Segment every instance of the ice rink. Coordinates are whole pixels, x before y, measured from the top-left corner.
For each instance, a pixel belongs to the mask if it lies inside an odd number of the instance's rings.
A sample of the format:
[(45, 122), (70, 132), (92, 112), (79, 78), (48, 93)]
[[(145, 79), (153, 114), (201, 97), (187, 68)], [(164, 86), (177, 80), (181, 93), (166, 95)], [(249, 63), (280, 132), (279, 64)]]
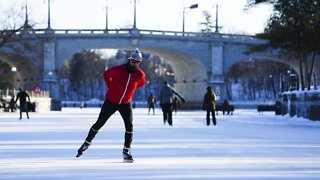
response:
[(0, 113), (0, 179), (29, 180), (39, 179), (43, 180), (60, 179), (67, 180), (74, 179), (78, 180), (117, 179), (139, 180), (150, 179), (182, 179), (186, 180), (193, 179), (201, 180), (208, 179), (302, 179), (320, 179), (320, 121), (315, 122), (300, 118), (284, 116), (276, 116), (271, 112), (261, 115), (255, 110), (236, 110), (233, 116), (224, 116), (220, 113), (217, 117), (217, 127), (205, 125), (205, 111), (179, 111), (173, 117), (173, 127), (163, 124), (162, 113), (158, 108), (155, 115), (148, 115), (145, 108), (134, 109), (134, 140), (132, 144), (132, 151), (135, 162), (131, 164), (122, 162), (122, 152), (124, 133), (124, 125), (119, 113), (115, 114), (100, 131), (97, 135), (88, 151), (79, 160), (74, 160), (77, 150), (83, 142), (91, 126), (97, 119), (100, 109), (96, 108), (66, 108), (59, 112), (37, 113), (30, 113), (31, 119), (26, 119), (24, 114), (20, 122), (18, 113)]

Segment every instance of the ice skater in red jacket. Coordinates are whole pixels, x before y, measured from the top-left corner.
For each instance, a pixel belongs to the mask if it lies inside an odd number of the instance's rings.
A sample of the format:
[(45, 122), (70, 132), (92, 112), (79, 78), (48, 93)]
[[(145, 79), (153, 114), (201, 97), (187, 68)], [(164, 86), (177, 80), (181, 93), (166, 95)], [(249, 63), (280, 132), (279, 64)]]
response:
[(136, 88), (140, 87), (144, 85), (146, 80), (144, 72), (139, 68), (139, 66), (142, 60), (142, 53), (137, 49), (131, 53), (126, 64), (119, 65), (109, 69), (104, 72), (103, 77), (108, 88), (105, 96), (105, 100), (100, 112), (99, 116), (97, 120), (90, 129), (87, 137), (82, 145), (78, 150), (77, 158), (81, 156), (88, 148), (91, 144), (95, 136), (98, 132), (104, 125), (113, 113), (114, 114), (117, 110), (122, 117), (125, 125), (125, 139), (123, 151), (123, 158), (124, 162), (134, 162), (131, 153), (131, 144), (133, 137), (133, 126), (132, 121), (133, 121), (131, 101)]

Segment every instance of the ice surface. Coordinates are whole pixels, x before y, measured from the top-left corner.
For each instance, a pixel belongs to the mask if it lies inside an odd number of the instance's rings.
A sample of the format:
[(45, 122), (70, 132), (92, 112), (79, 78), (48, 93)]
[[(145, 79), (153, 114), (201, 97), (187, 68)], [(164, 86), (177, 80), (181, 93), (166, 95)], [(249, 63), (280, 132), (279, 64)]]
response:
[(132, 144), (132, 153), (135, 159), (134, 164), (122, 163), (122, 152), (124, 133), (124, 125), (119, 113), (115, 113), (97, 135), (91, 147), (78, 160), (74, 160), (77, 150), (83, 142), (91, 125), (96, 121), (100, 108), (65, 108), (62, 112), (30, 113), (31, 119), (26, 119), (24, 113), (22, 121), (18, 121), (19, 113), (0, 113), (0, 179), (42, 179), (61, 179), (66, 180), (74, 179), (79, 180), (86, 179), (134, 179), (138, 180), (149, 179), (254, 179), (320, 179), (320, 121), (311, 121), (301, 118), (291, 118), (287, 116), (276, 116), (269, 111), (260, 116), (256, 110), (236, 110), (233, 116), (223, 116), (220, 112), (217, 118), (217, 126), (206, 126), (205, 111), (180, 111), (173, 115), (173, 127), (163, 124), (162, 113), (158, 108), (155, 115), (147, 115), (147, 109), (139, 108), (134, 110), (134, 140)]

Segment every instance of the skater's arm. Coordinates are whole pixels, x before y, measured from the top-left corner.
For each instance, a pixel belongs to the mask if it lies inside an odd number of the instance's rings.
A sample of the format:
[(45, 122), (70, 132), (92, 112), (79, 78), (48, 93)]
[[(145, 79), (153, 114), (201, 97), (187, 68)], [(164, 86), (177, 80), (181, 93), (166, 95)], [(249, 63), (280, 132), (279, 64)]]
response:
[(31, 102), (30, 98), (28, 94), (26, 94), (27, 97), (29, 102)]
[(138, 86), (136, 87), (140, 87), (144, 85), (145, 85), (146, 79), (145, 74), (143, 73), (141, 78), (138, 82)]
[(16, 97), (15, 103), (15, 105), (20, 97), (20, 94), (18, 93)]
[(112, 69), (108, 69), (110, 70), (106, 70), (103, 74), (103, 77), (106, 85), (109, 86), (112, 80)]
[(185, 102), (185, 99), (182, 97), (183, 96), (178, 93), (173, 89), (172, 88), (172, 92), (179, 97), (182, 102)]

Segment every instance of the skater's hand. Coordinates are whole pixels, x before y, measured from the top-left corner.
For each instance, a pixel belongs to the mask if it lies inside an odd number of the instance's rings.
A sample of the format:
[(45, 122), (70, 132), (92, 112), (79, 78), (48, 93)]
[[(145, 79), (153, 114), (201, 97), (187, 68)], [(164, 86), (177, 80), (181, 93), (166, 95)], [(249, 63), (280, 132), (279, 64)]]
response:
[(181, 98), (181, 100), (184, 104), (185, 103), (185, 99), (183, 98)]

